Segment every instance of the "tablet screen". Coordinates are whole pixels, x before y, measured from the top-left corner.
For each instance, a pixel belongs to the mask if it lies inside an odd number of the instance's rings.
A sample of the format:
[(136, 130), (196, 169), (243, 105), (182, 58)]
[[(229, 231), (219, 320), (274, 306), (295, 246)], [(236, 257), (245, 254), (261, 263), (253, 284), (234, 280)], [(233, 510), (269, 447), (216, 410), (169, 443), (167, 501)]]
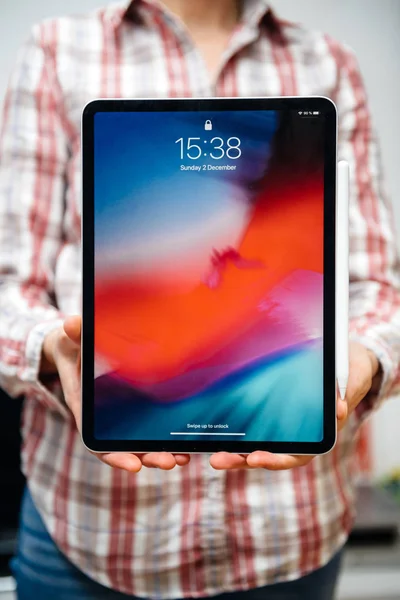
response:
[(94, 275), (94, 435), (98, 440), (191, 441), (199, 445), (209, 441), (252, 442), (322, 442), (324, 431), (324, 190), (326, 122), (323, 111), (286, 110), (164, 111), (97, 111), (93, 119)]

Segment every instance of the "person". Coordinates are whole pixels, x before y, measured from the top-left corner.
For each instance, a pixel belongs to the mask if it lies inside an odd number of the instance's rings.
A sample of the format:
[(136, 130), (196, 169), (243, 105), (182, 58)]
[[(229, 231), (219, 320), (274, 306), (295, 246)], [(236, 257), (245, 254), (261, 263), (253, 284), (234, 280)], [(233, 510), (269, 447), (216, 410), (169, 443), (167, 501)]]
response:
[[(277, 18), (266, 0), (163, 0), (134, 0), (129, 3), (108, 6), (85, 16), (51, 19), (35, 27), (19, 55), (6, 96), (1, 142), (0, 196), (0, 384), (12, 396), (24, 395), (22, 462), (28, 483), (23, 502), (18, 550), (13, 565), (19, 599), (112, 599), (133, 597), (174, 599), (228, 594), (236, 600), (248, 598), (328, 600), (333, 597), (342, 551), (354, 519), (353, 451), (359, 425), (399, 386), (400, 328), (400, 276), (391, 208), (383, 188), (379, 155), (362, 80), (353, 52), (328, 37)], [(86, 102), (95, 97), (277, 96), (282, 95), (326, 95), (337, 103), (339, 114), (339, 157), (349, 161), (353, 174), (350, 217), (351, 335), (350, 374), (346, 399), (337, 403), (338, 443), (330, 454), (313, 458), (256, 452), (247, 456), (219, 453), (212, 456), (159, 454), (91, 454), (80, 441), (80, 314), (80, 115)]]

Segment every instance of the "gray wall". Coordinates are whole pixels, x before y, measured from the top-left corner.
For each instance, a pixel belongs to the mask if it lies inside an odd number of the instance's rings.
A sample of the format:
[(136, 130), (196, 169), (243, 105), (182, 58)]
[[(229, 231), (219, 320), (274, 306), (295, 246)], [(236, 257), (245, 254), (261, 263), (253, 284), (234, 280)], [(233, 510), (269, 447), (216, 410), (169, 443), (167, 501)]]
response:
[[(271, 3), (282, 17), (303, 23), (310, 27), (327, 32), (350, 45), (356, 51), (364, 76), (376, 125), (381, 141), (388, 188), (393, 198), (398, 231), (400, 232), (400, 168), (396, 143), (400, 133), (400, 108), (398, 99), (400, 95), (400, 71), (398, 65), (400, 57), (400, 0), (275, 0)], [(15, 53), (20, 43), (27, 34), (32, 23), (46, 17), (89, 10), (102, 4), (102, 0), (0, 0), (0, 99), (2, 98)], [(400, 399), (394, 399), (373, 420), (375, 470), (377, 476), (395, 465), (400, 466), (400, 438), (397, 434), (397, 425), (400, 421)]]

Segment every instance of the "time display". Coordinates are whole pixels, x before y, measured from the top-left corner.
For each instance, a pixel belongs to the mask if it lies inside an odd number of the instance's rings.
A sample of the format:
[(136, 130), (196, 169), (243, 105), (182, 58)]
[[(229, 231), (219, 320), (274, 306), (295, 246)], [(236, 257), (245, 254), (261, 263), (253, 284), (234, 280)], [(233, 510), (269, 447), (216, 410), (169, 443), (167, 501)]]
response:
[(210, 146), (207, 147), (207, 154), (205, 154), (201, 144), (207, 144), (207, 140), (202, 141), (200, 137), (190, 137), (186, 139), (182, 137), (174, 142), (180, 146), (180, 157), (182, 161), (185, 157), (191, 160), (197, 160), (204, 156), (209, 156), (215, 160), (219, 160), (225, 158), (232, 160), (237, 160), (242, 155), (241, 146), (241, 140), (237, 137), (231, 137), (226, 140), (220, 137), (213, 137), (209, 142)]

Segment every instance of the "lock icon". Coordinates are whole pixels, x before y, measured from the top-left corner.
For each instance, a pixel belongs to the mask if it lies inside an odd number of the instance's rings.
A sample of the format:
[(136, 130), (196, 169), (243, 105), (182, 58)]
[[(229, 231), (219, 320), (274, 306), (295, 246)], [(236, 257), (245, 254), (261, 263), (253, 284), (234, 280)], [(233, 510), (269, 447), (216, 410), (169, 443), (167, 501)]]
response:
[(212, 124), (211, 120), (206, 120), (205, 123), (205, 130), (210, 131), (212, 130)]

